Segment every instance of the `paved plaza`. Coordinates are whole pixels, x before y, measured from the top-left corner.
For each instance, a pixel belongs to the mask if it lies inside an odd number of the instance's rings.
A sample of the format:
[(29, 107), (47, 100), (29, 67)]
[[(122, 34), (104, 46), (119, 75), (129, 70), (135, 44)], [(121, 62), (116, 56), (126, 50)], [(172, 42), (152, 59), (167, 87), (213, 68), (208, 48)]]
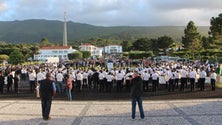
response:
[[(54, 100), (52, 105), (51, 114), (52, 119), (49, 121), (43, 121), (41, 117), (41, 109), (39, 100), (6, 100), (0, 101), (0, 125), (221, 125), (222, 121), (222, 99), (201, 99), (197, 100), (178, 100), (156, 101), (151, 101), (147, 100), (143, 101), (146, 118), (141, 120), (137, 111), (136, 119), (132, 120), (130, 116), (131, 114), (131, 105), (130, 101), (70, 101), (62, 101)], [(138, 106), (137, 109), (138, 112)]]

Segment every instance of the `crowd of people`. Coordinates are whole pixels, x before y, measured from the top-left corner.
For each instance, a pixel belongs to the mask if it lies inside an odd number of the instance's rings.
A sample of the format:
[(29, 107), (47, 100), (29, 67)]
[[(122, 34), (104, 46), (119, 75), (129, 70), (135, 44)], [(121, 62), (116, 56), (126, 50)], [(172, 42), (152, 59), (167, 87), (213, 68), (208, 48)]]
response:
[[(14, 66), (10, 65), (1, 67), (0, 76), (0, 92), (3, 93), (4, 92), (4, 88), (6, 85), (6, 92), (13, 92), (17, 93), (18, 91), (19, 84), (24, 84), (21, 82), (28, 80), (30, 88), (30, 92), (35, 92), (42, 80), (44, 80), (47, 73), (51, 73), (51, 78), (55, 83), (58, 93), (66, 93), (68, 97), (68, 100), (72, 100), (71, 94), (74, 89), (79, 92), (89, 89), (96, 90), (100, 92), (130, 92), (131, 86), (131, 81), (134, 70), (138, 72), (143, 81), (143, 92), (157, 92), (161, 85), (166, 86), (166, 88), (169, 92), (173, 92), (176, 88), (180, 91), (186, 91), (184, 90), (194, 91), (198, 88), (199, 90), (204, 91), (206, 83), (210, 83), (213, 91), (215, 90), (215, 84), (217, 79), (217, 75), (214, 71), (219, 67), (216, 65), (211, 65), (203, 63), (198, 63), (198, 65), (193, 63), (173, 62), (162, 62), (158, 63), (154, 61), (141, 60), (134, 64), (129, 64), (130, 61), (121, 60), (113, 61), (114, 64), (112, 68), (108, 69), (106, 65), (106, 62), (102, 61), (89, 60), (87, 61), (69, 62), (56, 64), (32, 65), (18, 65)], [(93, 64), (90, 62), (94, 62)]]

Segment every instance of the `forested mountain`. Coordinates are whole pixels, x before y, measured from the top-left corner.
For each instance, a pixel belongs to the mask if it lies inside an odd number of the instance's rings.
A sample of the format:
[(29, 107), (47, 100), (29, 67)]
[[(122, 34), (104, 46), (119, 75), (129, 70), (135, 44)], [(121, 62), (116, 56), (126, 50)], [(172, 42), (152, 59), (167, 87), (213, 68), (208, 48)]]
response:
[[(128, 40), (132, 41), (143, 37), (152, 38), (156, 38), (165, 35), (172, 37), (175, 40), (181, 41), (181, 38), (184, 34), (184, 30), (185, 26), (158, 26), (140, 27), (124, 26), (108, 27), (96, 26), (85, 24), (77, 23), (69, 21), (67, 24), (68, 43), (73, 43), (76, 41), (83, 42), (88, 40), (92, 38), (97, 38), (117, 40)], [(40, 41), (43, 37), (47, 38), (51, 42), (61, 42), (63, 38), (63, 21), (48, 20), (36, 19), (30, 19), (32, 20), (16, 21), (0, 21), (0, 41), (3, 41), (13, 43), (35, 43)], [(199, 26), (198, 29), (201, 35), (208, 36), (209, 26)]]

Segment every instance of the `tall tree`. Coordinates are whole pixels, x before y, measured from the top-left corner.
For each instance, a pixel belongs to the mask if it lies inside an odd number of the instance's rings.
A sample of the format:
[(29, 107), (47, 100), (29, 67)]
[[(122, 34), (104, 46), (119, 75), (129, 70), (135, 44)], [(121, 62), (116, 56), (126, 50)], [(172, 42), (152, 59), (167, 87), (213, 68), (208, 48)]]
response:
[(159, 49), (163, 49), (165, 52), (166, 54), (166, 51), (174, 41), (172, 38), (165, 35), (161, 37), (160, 37), (157, 39), (158, 43), (158, 47)]
[(145, 38), (140, 38), (142, 39), (139, 39), (134, 42), (133, 43), (133, 50), (147, 51), (149, 51), (151, 47), (151, 41), (149, 39)]
[(11, 52), (9, 56), (9, 60), (8, 60), (10, 64), (17, 64), (25, 62), (24, 61), (24, 57), (22, 53), (23, 52), (21, 52), (17, 49), (15, 49), (15, 50)]
[(152, 50), (154, 54), (157, 55), (159, 50), (158, 47), (158, 40), (156, 39), (152, 39), (150, 40), (151, 42), (151, 52)]
[(212, 17), (210, 21), (210, 25), (211, 24), (209, 33), (210, 37), (210, 42), (217, 45), (215, 46), (218, 48), (222, 48), (222, 13), (217, 17)]
[(197, 28), (194, 23), (193, 21), (190, 21), (184, 31), (184, 36), (182, 38), (182, 42), (184, 45), (185, 49), (189, 50), (190, 51), (192, 55), (191, 55), (194, 60), (194, 56), (195, 52), (200, 51), (202, 47), (201, 36), (197, 29)]
[(132, 47), (132, 42), (128, 41), (122, 41), (121, 46), (122, 44), (123, 51), (130, 51)]
[(210, 46), (209, 39), (205, 36), (203, 36), (202, 39), (203, 48), (206, 49), (208, 49)]
[(49, 43), (48, 39), (44, 37), (44, 39), (43, 37), (41, 41), (40, 42), (40, 46), (45, 46), (49, 45)]

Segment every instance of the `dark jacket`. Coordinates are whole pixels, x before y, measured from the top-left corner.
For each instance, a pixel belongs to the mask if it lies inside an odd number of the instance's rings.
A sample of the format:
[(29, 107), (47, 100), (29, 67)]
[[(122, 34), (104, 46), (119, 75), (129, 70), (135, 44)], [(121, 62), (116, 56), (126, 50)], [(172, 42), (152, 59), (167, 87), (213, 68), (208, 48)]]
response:
[(40, 85), (40, 97), (43, 99), (48, 99), (52, 98), (53, 94), (53, 81), (48, 79), (45, 79), (44, 81), (43, 79)]
[(142, 96), (143, 94), (143, 81), (141, 77), (140, 76), (136, 76), (136, 77), (132, 79), (131, 86), (131, 95), (133, 98), (137, 98)]

